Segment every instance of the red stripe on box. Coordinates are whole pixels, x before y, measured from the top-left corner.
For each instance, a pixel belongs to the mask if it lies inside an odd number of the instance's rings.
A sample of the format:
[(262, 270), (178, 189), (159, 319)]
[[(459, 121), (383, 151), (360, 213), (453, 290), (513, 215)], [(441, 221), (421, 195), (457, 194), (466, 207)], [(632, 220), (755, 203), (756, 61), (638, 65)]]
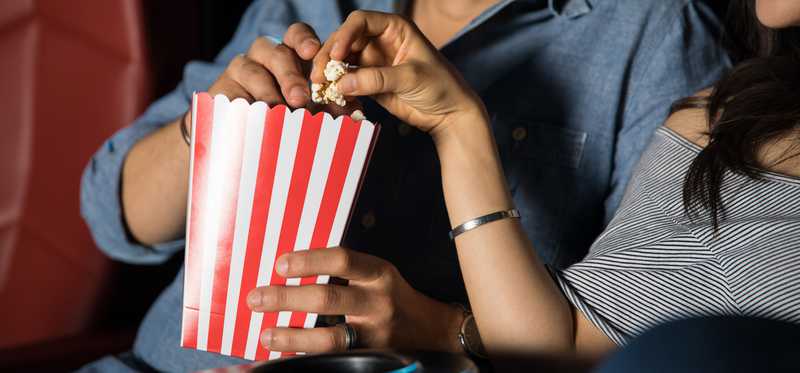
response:
[[(242, 164), (246, 120), (225, 123), (226, 129), (232, 137), (231, 147), (224, 151), (236, 152), (229, 159), (229, 163), (223, 166), (222, 179), (230, 181), (223, 184), (220, 194), (224, 199), (221, 205), (226, 207), (220, 211), (220, 225), (216, 248), (216, 261), (214, 267), (214, 271), (210, 310), (211, 314), (207, 344), (207, 351), (216, 352), (221, 352), (221, 347), (224, 322), (225, 307), (227, 295), (231, 256), (238, 202), (238, 195)], [(234, 112), (236, 106), (232, 103), (228, 112)], [(246, 111), (244, 111), (242, 118), (246, 118)]]
[[(360, 127), (359, 122), (354, 122), (348, 117), (343, 117), (341, 127), (334, 152), (313, 234), (310, 244), (312, 249), (319, 249), (327, 247), (332, 227), (343, 188), (353, 154)], [(290, 327), (303, 328), (307, 316), (306, 312), (293, 312), (290, 322)], [(301, 286), (313, 284), (318, 280), (316, 276), (301, 278)]]
[(196, 105), (193, 151), (192, 188), (192, 201), (190, 201), (190, 213), (192, 217), (187, 238), (184, 281), (184, 301), (183, 308), (191, 308), (194, 312), (184, 310), (184, 317), (182, 321), (183, 334), (182, 347), (197, 348), (197, 336), (199, 303), (201, 260), (200, 253), (190, 247), (201, 247), (199, 240), (202, 236), (201, 227), (203, 226), (205, 201), (204, 195), (206, 188), (206, 182), (209, 157), (211, 146), (211, 134), (213, 119), (213, 99), (208, 93), (200, 93), (195, 95)]
[(194, 309), (186, 307), (183, 307), (182, 317), (183, 337), (181, 346), (187, 348), (196, 348), (197, 336), (197, 328), (199, 316), (199, 309)]
[[(321, 128), (321, 124), (324, 118), (323, 114), (312, 116), (308, 111), (304, 111), (304, 115), (301, 123), (288, 123), (284, 125), (302, 125), (299, 138), (285, 210), (275, 258), (279, 258), (283, 254), (293, 251), (296, 240), (311, 171)], [(269, 286), (283, 286), (286, 282), (286, 278), (279, 276), (274, 267)], [(266, 350), (262, 347), (257, 350), (256, 355), (258, 361), (262, 355), (266, 359)], [(262, 323), (262, 332), (266, 329), (275, 327), (275, 323)]]
[[(278, 106), (269, 110), (266, 115), (260, 157), (258, 165), (260, 171), (257, 176), (247, 244), (245, 255), (238, 306), (231, 352), (233, 356), (244, 357), (251, 317), (251, 312), (247, 304), (247, 294), (256, 287), (269, 205), (271, 197), (283, 125), (283, 120), (285, 113), (285, 106)], [(265, 319), (269, 315), (265, 314)]]

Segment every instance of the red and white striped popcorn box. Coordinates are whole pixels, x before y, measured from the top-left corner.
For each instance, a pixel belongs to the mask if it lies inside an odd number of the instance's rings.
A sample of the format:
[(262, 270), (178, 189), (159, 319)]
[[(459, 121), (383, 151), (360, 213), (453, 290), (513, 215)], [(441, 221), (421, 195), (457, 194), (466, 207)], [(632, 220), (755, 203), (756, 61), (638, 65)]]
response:
[(181, 346), (254, 360), (273, 359), (290, 354), (268, 351), (258, 342), (261, 332), (268, 328), (281, 327), (311, 328), (316, 324), (317, 314), (298, 312), (260, 313), (250, 311), (246, 303), (246, 295), (256, 287), (270, 285), (300, 285), (329, 282), (328, 276), (285, 279), (275, 273), (275, 259), (286, 252), (330, 247), (340, 245), (380, 127), (366, 120), (355, 121), (348, 116), (333, 117), (325, 112), (313, 115), (304, 109), (292, 110), (283, 105), (271, 107), (261, 101), (251, 104), (242, 99), (230, 100), (222, 95), (212, 97), (207, 93), (196, 93), (193, 98), (191, 153), (186, 235), (185, 273)]

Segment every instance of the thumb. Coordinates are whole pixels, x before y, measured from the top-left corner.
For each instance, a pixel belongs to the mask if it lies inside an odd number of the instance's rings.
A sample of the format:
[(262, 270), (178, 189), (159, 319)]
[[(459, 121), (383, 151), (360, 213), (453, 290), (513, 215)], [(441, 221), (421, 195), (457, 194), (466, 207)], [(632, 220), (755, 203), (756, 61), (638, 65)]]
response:
[(412, 64), (401, 64), (401, 65), (389, 67), (362, 67), (357, 69), (342, 76), (336, 83), (337, 87), (342, 94), (349, 96), (368, 96), (386, 93), (402, 93), (411, 89), (418, 84), (419, 75), (417, 70)]

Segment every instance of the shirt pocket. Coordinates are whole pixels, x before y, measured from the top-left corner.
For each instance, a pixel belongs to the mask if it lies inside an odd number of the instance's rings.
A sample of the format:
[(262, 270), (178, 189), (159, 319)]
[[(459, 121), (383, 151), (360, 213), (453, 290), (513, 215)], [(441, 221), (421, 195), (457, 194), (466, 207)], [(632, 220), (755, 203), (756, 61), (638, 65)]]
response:
[(587, 133), (580, 131), (542, 122), (516, 120), (511, 122), (510, 134), (511, 138), (511, 153), (514, 158), (522, 158), (533, 161), (542, 166), (546, 165), (576, 170), (580, 167), (582, 161), (584, 148), (587, 138)]
[(522, 223), (543, 261), (549, 264), (558, 264), (561, 256), (561, 248), (564, 238), (565, 227), (570, 223), (567, 212), (573, 210), (577, 187), (584, 162), (583, 155), (588, 135), (584, 132), (539, 121), (511, 120), (501, 124), (503, 128), (498, 134), (498, 145), (502, 154), (510, 188), (516, 205), (523, 217)]

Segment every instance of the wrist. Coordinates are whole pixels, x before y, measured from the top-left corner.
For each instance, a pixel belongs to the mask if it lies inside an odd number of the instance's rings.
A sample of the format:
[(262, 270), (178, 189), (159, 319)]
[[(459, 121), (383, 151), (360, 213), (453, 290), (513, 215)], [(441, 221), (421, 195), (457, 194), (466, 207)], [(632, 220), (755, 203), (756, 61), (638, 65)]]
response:
[(448, 116), (430, 132), (430, 134), (437, 148), (444, 146), (448, 143), (469, 137), (474, 137), (486, 133), (491, 133), (490, 128), (491, 128), (488, 116), (482, 105), (478, 106), (476, 105), (466, 110), (462, 110)]
[(473, 112), (457, 117), (434, 138), (441, 167), (442, 183), (449, 217), (451, 221), (451, 228), (476, 217), (512, 208), (513, 204), (506, 184), (501, 162), (497, 151), (491, 126), (485, 112), (477, 113)]
[(459, 340), (459, 335), (464, 319), (464, 312), (458, 305), (452, 304), (446, 304), (447, 310), (444, 322), (445, 329), (442, 335), (441, 345), (445, 351), (453, 353), (463, 353), (465, 352)]

